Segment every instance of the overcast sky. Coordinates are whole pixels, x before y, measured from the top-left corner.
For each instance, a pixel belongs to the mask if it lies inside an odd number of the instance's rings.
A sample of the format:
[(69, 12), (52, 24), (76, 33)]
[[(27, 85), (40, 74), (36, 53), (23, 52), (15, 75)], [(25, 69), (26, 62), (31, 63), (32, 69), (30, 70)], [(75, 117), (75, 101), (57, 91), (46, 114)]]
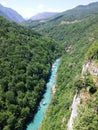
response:
[(94, 2), (98, 1), (98, 0), (0, 0), (0, 4), (1, 4), (6, 7), (9, 7), (15, 10), (25, 18), (28, 18), (38, 13), (43, 12), (60, 12), (65, 11), (69, 9), (71, 9), (79, 5), (84, 5)]

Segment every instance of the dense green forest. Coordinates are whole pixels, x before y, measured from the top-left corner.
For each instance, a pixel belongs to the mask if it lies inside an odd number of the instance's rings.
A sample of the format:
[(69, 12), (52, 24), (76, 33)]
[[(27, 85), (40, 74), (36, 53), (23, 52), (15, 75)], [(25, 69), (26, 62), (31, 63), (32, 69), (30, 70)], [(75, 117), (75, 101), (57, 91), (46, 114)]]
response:
[[(0, 18), (0, 130), (23, 130), (26, 124), (29, 119), (33, 118), (35, 112), (36, 112), (38, 104), (42, 96), (45, 91), (45, 85), (48, 79), (49, 74), (51, 66), (54, 60), (58, 57), (62, 55), (57, 75), (56, 93), (53, 95), (52, 100), (46, 113), (40, 130), (67, 130), (67, 124), (70, 117), (73, 98), (77, 90), (85, 97), (87, 93), (88, 97), (85, 101), (80, 97), (81, 99), (80, 105), (78, 111), (78, 115), (75, 120), (73, 130), (98, 130), (97, 126), (98, 124), (98, 89), (97, 85), (98, 80), (98, 76), (92, 76), (89, 71), (86, 71), (83, 79), (82, 74), (81, 75), (83, 65), (87, 62), (93, 63), (97, 68), (98, 64), (98, 3), (91, 4), (87, 6), (79, 6), (71, 10), (62, 13), (57, 16), (50, 19), (44, 22), (36, 21), (35, 22), (29, 21), (23, 24), (23, 25), (31, 27), (29, 28), (20, 26), (15, 23), (8, 22), (8, 21), (1, 17)], [(36, 29), (39, 33), (31, 29), (30, 28)]]
[(91, 45), (86, 54), (85, 59), (88, 60), (86, 59), (92, 60), (96, 61), (94, 60), (98, 61), (98, 41), (96, 42), (95, 42)]
[[(84, 39), (86, 34), (87, 35), (89, 36), (88, 37), (88, 38), (97, 37), (97, 35), (94, 36), (94, 34), (90, 33), (90, 36), (88, 33), (89, 33), (89, 31), (91, 32), (92, 30), (89, 30), (93, 28), (94, 30), (96, 28), (98, 19), (98, 15), (96, 14), (91, 14), (90, 16), (86, 16), (86, 17), (82, 19), (81, 17), (81, 20), (77, 20), (77, 18), (75, 21), (67, 22), (68, 21), (63, 22), (62, 19), (58, 24), (58, 20), (57, 23), (54, 24), (54, 21), (56, 22), (54, 18), (54, 20), (53, 22), (49, 23), (51, 22), (47, 22), (47, 24), (36, 27), (35, 30), (36, 30), (49, 37), (60, 43), (64, 44), (62, 45), (74, 44), (79, 41), (79, 39), (80, 37)], [(88, 32), (87, 34), (86, 29)], [(92, 28), (91, 28), (89, 27), (93, 27)], [(92, 26), (96, 26), (94, 27)]]
[[(74, 129), (72, 130), (80, 130), (78, 129), (85, 130), (83, 129), (88, 130), (98, 130), (98, 73), (97, 71), (97, 75), (90, 74), (89, 71), (86, 71), (84, 76), (86, 77), (83, 80), (82, 78), (82, 82), (78, 82), (79, 87), (80, 85), (81, 91), (80, 90), (81, 94), (82, 95), (86, 98), (84, 100), (83, 97), (79, 96), (81, 97), (81, 103), (78, 109), (78, 115), (75, 120), (74, 123)], [(93, 61), (93, 67), (97, 66), (98, 68), (98, 41), (93, 43), (92, 44), (86, 53), (85, 60), (89, 60), (92, 64)], [(86, 90), (89, 88), (89, 91)]]
[(44, 37), (35, 31), (32, 30), (21, 26), (14, 23), (9, 22), (5, 19), (1, 17), (0, 18), (0, 130), (23, 130), (26, 121), (33, 117), (36, 110), (38, 104), (45, 90), (45, 85), (47, 81), (52, 62), (60, 55), (60, 49), (59, 45), (55, 42), (49, 39)]
[[(80, 21), (62, 24), (58, 25), (58, 24), (53, 25), (45, 27), (43, 30), (41, 25), (41, 33), (45, 34), (50, 37), (51, 37), (57, 41), (64, 46), (65, 52), (62, 56), (61, 63), (58, 70), (57, 80), (56, 91), (55, 95), (54, 95), (51, 103), (48, 110), (47, 109), (46, 117), (43, 122), (41, 129), (44, 130), (63, 130), (67, 129), (67, 125), (71, 112), (71, 106), (74, 95), (77, 88), (79, 91), (84, 88), (86, 87), (81, 85), (81, 80), (82, 64), (83, 66), (85, 60), (88, 59), (94, 59), (98, 60), (98, 16), (97, 14), (93, 14), (86, 18), (84, 18)], [(85, 110), (83, 114), (83, 110), (81, 106), (83, 116), (85, 116), (85, 117), (86, 122), (80, 127), (76, 127), (75, 130), (83, 129), (85, 129), (83, 128), (89, 129), (89, 127), (87, 128), (86, 127), (88, 122), (95, 127), (91, 127), (90, 128), (90, 130), (97, 130), (96, 123), (98, 120), (98, 113), (93, 114), (92, 110), (93, 118), (96, 114), (92, 124), (91, 122), (92, 120), (86, 120), (87, 114), (85, 114)], [(89, 106), (90, 112), (92, 108), (91, 106), (96, 105), (94, 106), (98, 107), (97, 100), (98, 94), (97, 89), (93, 95), (93, 97), (92, 101)], [(80, 117), (80, 115), (79, 115), (77, 120), (79, 123), (78, 126), (80, 125), (84, 118), (83, 118), (79, 121)], [(89, 81), (87, 81), (91, 83), (87, 83), (92, 85), (90, 90), (92, 91), (93, 87), (93, 82)], [(92, 103), (94, 98), (96, 99), (95, 103)]]

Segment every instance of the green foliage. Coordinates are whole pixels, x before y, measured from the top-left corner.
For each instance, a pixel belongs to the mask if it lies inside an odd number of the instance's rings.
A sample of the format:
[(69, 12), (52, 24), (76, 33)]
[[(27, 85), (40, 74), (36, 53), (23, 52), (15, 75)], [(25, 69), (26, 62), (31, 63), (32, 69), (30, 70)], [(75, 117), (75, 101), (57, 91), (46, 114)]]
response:
[(26, 124), (25, 123), (29, 117), (33, 117), (38, 104), (45, 90), (45, 85), (47, 81), (49, 74), (52, 62), (60, 55), (60, 50), (59, 45), (55, 42), (30, 29), (20, 26), (15, 23), (11, 23), (4, 19), (4, 18), (0, 17), (0, 129), (5, 130), (23, 130)]
[[(90, 85), (90, 91), (94, 97), (95, 93), (98, 98), (97, 91), (93, 90), (94, 86), (90, 79), (86, 79), (86, 86), (80, 78), (82, 67), (83, 62), (85, 59), (86, 52), (88, 51), (88, 56), (93, 59), (98, 59), (98, 47), (96, 51), (98, 40), (98, 16), (96, 12), (98, 8), (95, 3), (94, 7), (90, 7), (85, 9), (78, 7), (74, 10), (66, 12), (46, 22), (34, 23), (35, 24), (30, 23), (30, 27), (34, 28), (39, 31), (43, 34), (51, 38), (59, 43), (59, 45), (55, 42), (49, 39), (44, 37), (40, 34), (30, 29), (19, 26), (14, 23), (10, 23), (2, 18), (0, 17), (0, 34), (0, 95), (0, 109), (1, 107), (0, 116), (0, 129), (7, 130), (13, 129), (16, 130), (23, 130), (23, 128), (25, 121), (31, 112), (31, 116), (34, 115), (35, 110), (45, 88), (45, 84), (47, 80), (50, 68), (50, 65), (56, 57), (60, 55), (60, 53), (62, 47), (63, 54), (59, 68), (57, 78), (56, 92), (53, 98), (48, 110), (47, 109), (46, 117), (43, 122), (42, 126), (42, 130), (63, 130), (67, 129), (68, 120), (70, 116), (71, 110), (71, 106), (74, 95), (77, 87), (79, 90), (83, 87)], [(74, 129), (83, 130), (78, 126), (82, 126), (79, 124), (84, 120), (83, 124), (85, 129), (91, 129), (97, 130), (97, 123), (98, 117), (97, 119), (98, 109), (98, 100), (96, 97), (95, 103), (91, 104), (83, 109), (83, 117)], [(90, 123), (88, 128), (86, 126), (88, 122)], [(87, 117), (85, 116), (86, 112), (89, 114)], [(89, 50), (90, 47), (93, 48), (93, 52), (91, 51), (92, 49)], [(10, 98), (13, 96), (14, 100)], [(92, 113), (92, 111), (93, 110), (96, 112)], [(16, 121), (14, 124), (14, 120)], [(85, 121), (90, 120), (87, 122)]]
[(87, 102), (88, 103), (84, 106), (81, 105), (78, 110), (78, 116), (76, 118), (74, 122), (74, 126), (73, 130), (80, 130), (78, 129), (83, 130), (98, 130), (98, 91), (97, 91), (94, 96), (95, 96), (95, 98), (93, 102), (93, 98)]
[(92, 77), (89, 75), (85, 77), (85, 86), (86, 88), (89, 87), (89, 91), (92, 95), (93, 94), (97, 91), (97, 88), (94, 82), (93, 81)]
[(94, 42), (87, 52), (86, 55), (86, 59), (93, 60), (98, 60), (98, 42)]
[(78, 91), (79, 91), (84, 88), (85, 89), (89, 88), (89, 92), (92, 94), (94, 94), (97, 90), (97, 88), (94, 82), (93, 81), (92, 77), (89, 73), (89, 75), (86, 75), (85, 78), (83, 78), (77, 77), (79, 78), (74, 81), (74, 85)]
[(76, 79), (75, 83), (74, 81), (74, 86), (76, 86), (76, 89), (79, 91), (83, 88), (85, 87), (84, 79), (79, 77), (78, 78), (80, 79)]
[[(90, 85), (90, 92), (92, 95), (95, 94), (95, 86), (91, 80), (89, 80), (85, 82), (85, 80), (81, 79), (81, 74), (83, 62), (85, 58), (85, 56), (88, 50), (92, 45), (95, 41), (97, 44), (98, 38), (97, 36), (98, 32), (97, 28), (98, 26), (98, 15), (94, 14), (96, 15), (91, 15), (85, 18), (84, 18), (80, 21), (75, 22), (67, 24), (62, 24), (58, 23), (56, 24), (50, 23), (52, 24), (47, 23), (47, 26), (40, 27), (39, 29), (42, 33), (47, 35), (47, 36), (51, 37), (60, 43), (63, 44), (65, 51), (62, 57), (60, 65), (58, 71), (57, 80), (56, 93), (53, 98), (49, 108), (46, 114), (46, 117), (43, 122), (42, 125), (41, 129), (44, 130), (48, 129), (49, 130), (67, 130), (67, 125), (70, 115), (71, 111), (70, 107), (71, 108), (72, 101), (77, 87), (78, 90), (85, 88)], [(85, 85), (88, 84), (87, 86)], [(77, 129), (80, 130), (82, 129)]]

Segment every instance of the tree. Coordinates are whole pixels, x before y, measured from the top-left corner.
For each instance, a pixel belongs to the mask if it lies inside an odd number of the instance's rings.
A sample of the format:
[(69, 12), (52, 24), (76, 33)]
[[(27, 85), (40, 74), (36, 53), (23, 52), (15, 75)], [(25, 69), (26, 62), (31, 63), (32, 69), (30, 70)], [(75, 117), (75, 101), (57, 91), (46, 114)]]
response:
[(9, 91), (6, 92), (6, 100), (11, 103), (15, 103), (15, 96), (14, 92), (9, 90)]

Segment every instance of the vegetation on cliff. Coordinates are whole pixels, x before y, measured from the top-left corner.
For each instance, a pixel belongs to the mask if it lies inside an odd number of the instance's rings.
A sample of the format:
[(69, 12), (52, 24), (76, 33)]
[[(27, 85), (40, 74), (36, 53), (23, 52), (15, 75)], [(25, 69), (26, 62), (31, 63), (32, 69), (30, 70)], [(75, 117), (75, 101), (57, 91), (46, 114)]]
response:
[[(84, 83), (81, 78), (82, 66), (84, 63), (84, 62), (86, 55), (93, 56), (92, 60), (93, 59), (96, 59), (98, 56), (98, 35), (97, 37), (98, 32), (97, 27), (98, 29), (98, 15), (95, 14), (95, 15), (87, 17), (80, 22), (76, 23), (72, 23), (65, 25), (61, 25), (52, 29), (52, 36), (49, 31), (46, 35), (50, 36), (60, 42), (63, 46), (64, 44), (65, 52), (62, 57), (60, 66), (58, 72), (57, 81), (56, 92), (53, 98), (49, 108), (46, 114), (46, 117), (43, 122), (41, 129), (44, 130), (64, 130), (66, 129), (67, 130), (67, 124), (70, 116), (71, 110), (72, 99), (73, 99), (76, 89), (80, 90), (79, 91), (83, 88), (85, 88)], [(90, 85), (91, 90), (90, 93), (92, 93), (92, 88), (95, 88), (93, 82), (87, 78), (88, 81), (91, 86)], [(91, 126), (94, 125), (94, 130), (96, 130), (96, 123), (92, 122), (94, 123), (91, 123)], [(84, 124), (83, 129), (87, 124), (87, 120)], [(85, 116), (85, 120), (87, 114), (83, 113), (83, 116)], [(77, 121), (79, 121), (79, 117), (81, 117), (79, 115)], [(97, 117), (96, 120), (94, 117), (95, 122), (97, 121)], [(91, 50), (94, 51), (91, 53)], [(91, 54), (92, 54), (93, 55), (89, 55), (89, 53)], [(96, 106), (97, 108), (97, 105), (95, 101)], [(91, 108), (89, 104), (90, 109), (91, 111)], [(98, 116), (96, 113), (96, 117)], [(89, 121), (88, 119), (88, 123), (90, 123)], [(77, 128), (77, 130), (81, 127)], [(81, 119), (80, 122), (78, 123), (81, 123)], [(94, 49), (92, 50), (91, 48), (92, 48)], [(87, 53), (88, 51), (88, 55)]]

